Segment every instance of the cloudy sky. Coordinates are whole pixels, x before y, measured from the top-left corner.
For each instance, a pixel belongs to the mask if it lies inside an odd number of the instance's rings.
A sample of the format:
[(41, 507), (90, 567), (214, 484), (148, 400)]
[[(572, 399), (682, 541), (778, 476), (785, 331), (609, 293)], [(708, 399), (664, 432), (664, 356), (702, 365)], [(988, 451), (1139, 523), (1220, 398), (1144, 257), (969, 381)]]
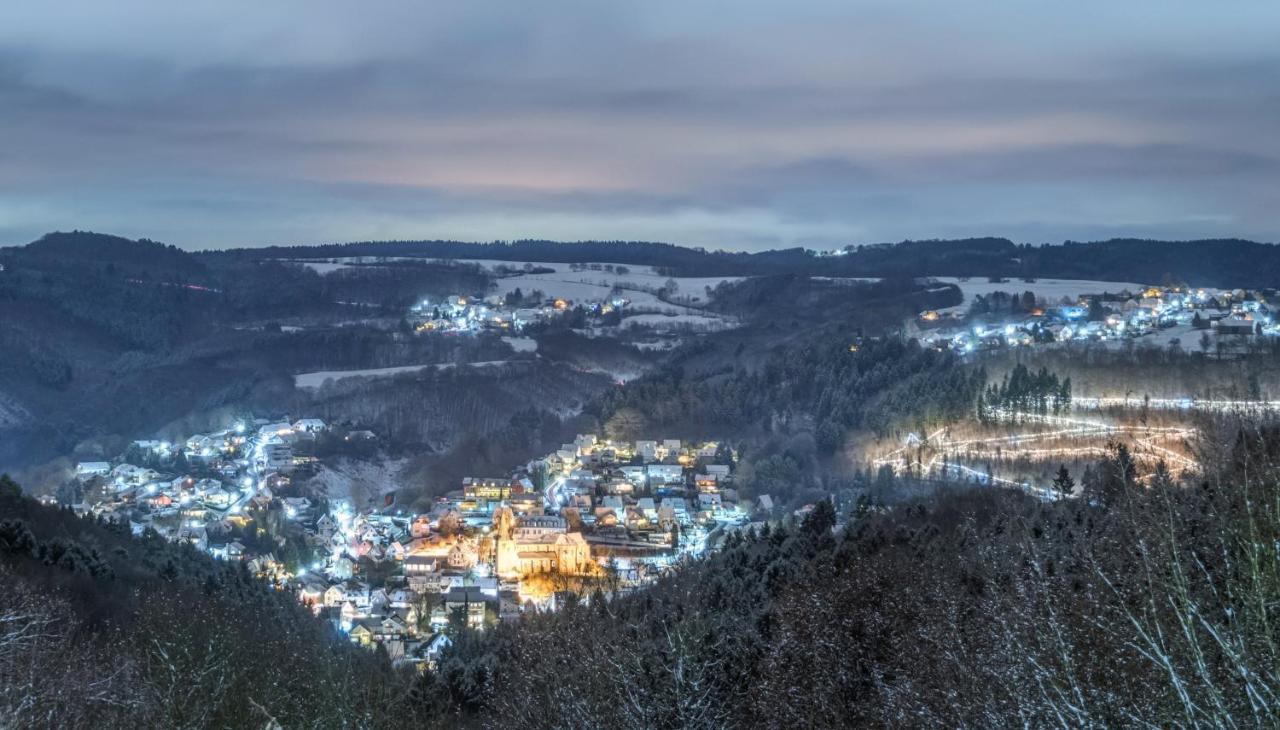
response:
[(817, 248), (910, 238), (1000, 235), (1031, 243), (1128, 235), (1175, 238), (1234, 236), (1280, 241), (1280, 3), (1267, 1), (887, 2), (665, 2), (446, 2), (61, 0), (0, 6), (0, 245), (26, 242), (49, 230), (79, 228), (154, 238), (191, 248), (398, 238), (513, 239), (639, 239), (748, 250), (799, 245)]

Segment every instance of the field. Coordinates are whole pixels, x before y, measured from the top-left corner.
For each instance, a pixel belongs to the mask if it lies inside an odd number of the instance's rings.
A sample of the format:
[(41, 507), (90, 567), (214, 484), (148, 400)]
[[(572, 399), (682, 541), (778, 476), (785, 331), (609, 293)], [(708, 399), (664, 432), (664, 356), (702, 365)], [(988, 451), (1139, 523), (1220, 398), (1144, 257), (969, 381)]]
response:
[[(417, 372), (427, 368), (434, 368), (438, 370), (443, 370), (456, 367), (456, 363), (434, 363), (428, 364), (352, 370), (322, 371), (303, 373), (294, 376), (295, 387), (302, 389), (314, 389), (319, 388), (327, 381), (338, 381), (349, 378), (379, 378), (390, 377), (405, 373)], [(508, 361), (489, 361), (464, 364), (468, 367), (487, 367), (505, 364)]]

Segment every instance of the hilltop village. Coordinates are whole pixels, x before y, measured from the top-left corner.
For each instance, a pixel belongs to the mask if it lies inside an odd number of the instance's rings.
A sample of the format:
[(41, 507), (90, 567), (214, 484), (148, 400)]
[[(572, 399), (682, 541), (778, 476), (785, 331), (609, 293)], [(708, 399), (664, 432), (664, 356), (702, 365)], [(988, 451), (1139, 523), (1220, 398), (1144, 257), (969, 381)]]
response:
[(616, 595), (651, 581), (687, 556), (700, 556), (730, 531), (773, 512), (768, 496), (742, 505), (734, 488), (735, 453), (723, 444), (656, 440), (616, 443), (586, 434), (504, 476), (464, 478), (458, 490), (438, 499), (427, 513), (407, 513), (392, 502), (371, 506), (308, 492), (302, 486), (327, 455), (377, 447), (375, 434), (306, 418), (290, 421), (245, 420), (226, 430), (194, 435), (180, 443), (138, 440), (114, 462), (80, 462), (74, 479), (49, 500), (104, 519), (128, 524), (135, 535), (152, 532), (225, 560), (241, 562), (247, 570), (290, 592), (358, 644), (383, 647), (396, 663), (429, 667), (459, 627), (483, 628), (526, 611), (554, 610), (560, 601), (588, 599), (596, 590)]
[(1176, 287), (1149, 287), (1137, 292), (1126, 290), (1115, 293), (1084, 293), (1052, 299), (1035, 293), (1035, 280), (1024, 283), (1028, 290), (1020, 294), (997, 290), (975, 296), (970, 303), (945, 310), (921, 311), (913, 328), (924, 343), (962, 353), (1063, 343), (1102, 343), (1113, 348), (1127, 343), (1224, 354), (1247, 348), (1256, 337), (1280, 335), (1274, 312), (1279, 298), (1274, 290), (1223, 290)]

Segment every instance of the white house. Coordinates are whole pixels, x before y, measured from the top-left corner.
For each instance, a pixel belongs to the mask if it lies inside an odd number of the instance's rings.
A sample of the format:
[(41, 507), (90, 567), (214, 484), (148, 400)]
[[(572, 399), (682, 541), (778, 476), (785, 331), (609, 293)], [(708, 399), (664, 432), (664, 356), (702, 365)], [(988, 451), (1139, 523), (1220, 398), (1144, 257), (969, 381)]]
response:
[(77, 478), (87, 478), (95, 476), (105, 476), (111, 472), (111, 466), (109, 462), (101, 461), (93, 462), (80, 462), (76, 468), (76, 474)]

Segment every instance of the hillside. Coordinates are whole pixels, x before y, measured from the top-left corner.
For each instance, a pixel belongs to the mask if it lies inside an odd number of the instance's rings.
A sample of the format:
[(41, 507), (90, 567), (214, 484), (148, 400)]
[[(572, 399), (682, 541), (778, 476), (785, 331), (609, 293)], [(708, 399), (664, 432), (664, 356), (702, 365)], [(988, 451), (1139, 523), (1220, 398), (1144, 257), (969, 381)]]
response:
[(208, 271), (194, 256), (176, 247), (145, 239), (137, 240), (89, 232), (52, 232), (22, 248), (19, 258), (29, 261), (40, 261), (47, 265), (58, 264), (77, 266), (99, 264), (108, 265), (121, 274), (144, 276), (203, 277)]
[(0, 726), (29, 728), (244, 727), (307, 727), (408, 725), (416, 715), (395, 688), (407, 688), (409, 679), (394, 672), (383, 657), (354, 648), (299, 605), (293, 596), (275, 591), (249, 575), (242, 565), (219, 562), (193, 549), (152, 536), (130, 537), (128, 529), (91, 521), (23, 498), (16, 484), (0, 476), (0, 601)]
[(397, 267), (358, 268), (325, 277), (303, 267), (269, 260), (208, 262), (171, 246), (92, 233), (52, 233), (26, 246), (0, 250), (0, 468), (24, 467), (60, 456), (117, 452), (121, 441), (157, 432), (176, 421), (196, 420), (209, 429), (230, 408), (279, 412), (293, 404), (291, 373), (334, 368), (358, 368), (505, 356), (507, 347), (425, 340), (397, 341), (395, 330), (408, 306), (423, 296), (487, 288), (491, 279), (477, 267), (422, 263)]

